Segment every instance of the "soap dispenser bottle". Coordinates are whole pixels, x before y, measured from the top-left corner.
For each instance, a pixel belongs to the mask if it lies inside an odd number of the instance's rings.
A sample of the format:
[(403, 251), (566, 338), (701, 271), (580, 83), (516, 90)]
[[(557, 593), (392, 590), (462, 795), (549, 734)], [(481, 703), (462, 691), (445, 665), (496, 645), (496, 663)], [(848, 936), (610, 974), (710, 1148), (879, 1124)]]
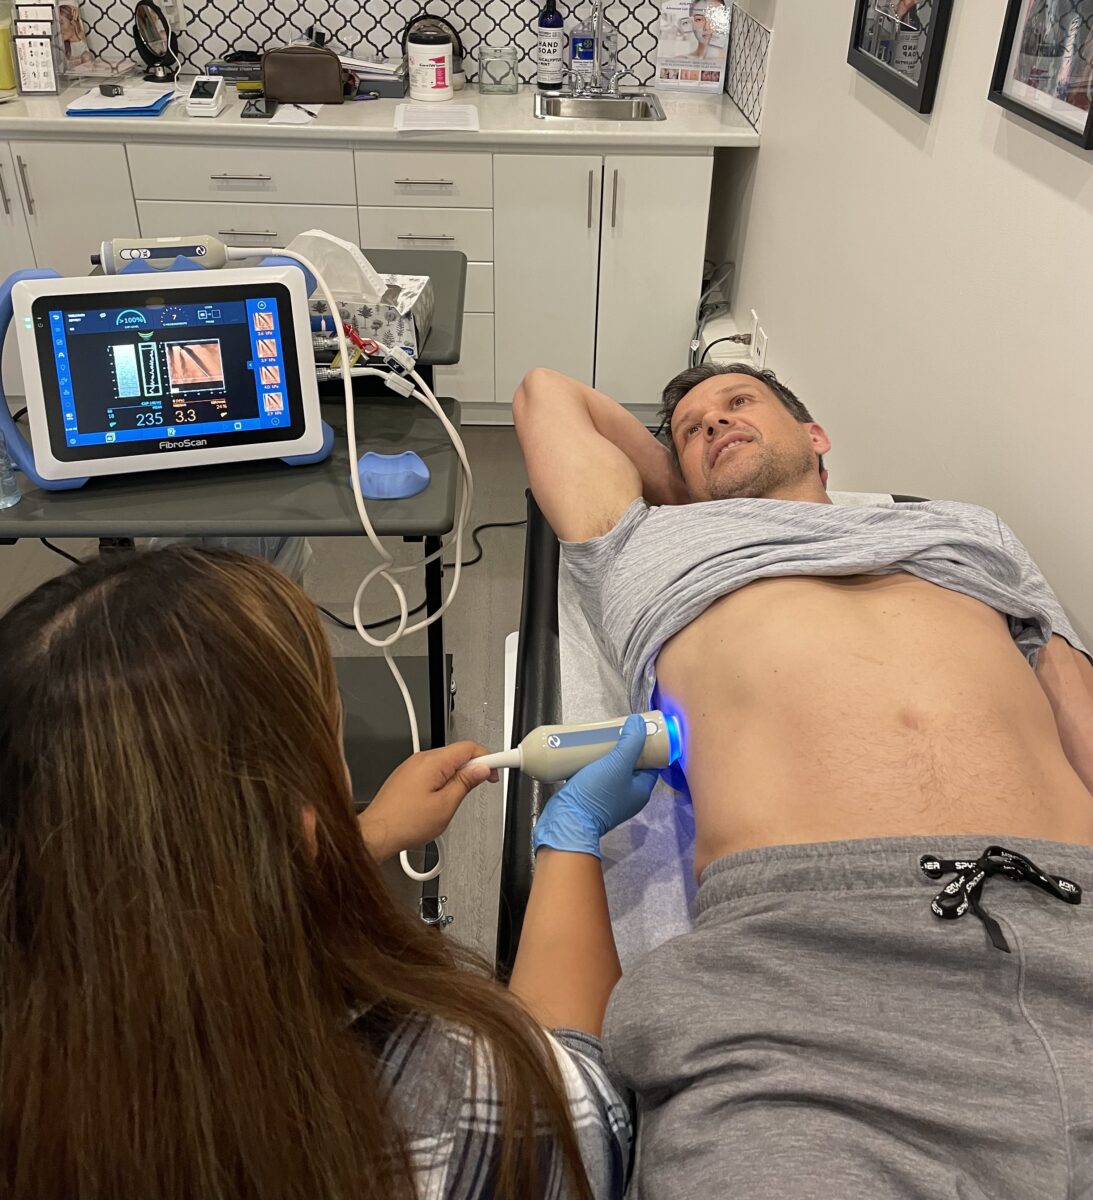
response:
[(565, 33), (563, 29), (563, 18), (557, 9), (556, 0), (546, 0), (537, 20), (537, 59), (536, 82), (540, 91), (555, 91), (560, 90), (563, 79)]
[[(592, 78), (595, 56), (597, 1), (592, 0), (571, 36), (570, 42), (571, 56), (571, 71), (584, 77), (586, 83)], [(608, 20), (602, 19), (601, 24), (604, 43), (601, 54), (601, 87), (614, 73), (618, 57), (618, 31)], [(601, 4), (607, 0), (599, 0)]]

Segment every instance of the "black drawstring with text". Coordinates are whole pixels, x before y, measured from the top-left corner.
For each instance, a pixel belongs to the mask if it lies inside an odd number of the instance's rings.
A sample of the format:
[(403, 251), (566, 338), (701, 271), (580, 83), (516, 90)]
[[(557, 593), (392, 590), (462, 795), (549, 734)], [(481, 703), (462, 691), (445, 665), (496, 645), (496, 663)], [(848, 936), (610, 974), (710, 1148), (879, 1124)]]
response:
[(977, 860), (945, 860), (933, 855), (924, 855), (920, 861), (920, 869), (929, 879), (938, 879), (947, 874), (955, 874), (955, 878), (931, 901), (931, 909), (940, 919), (957, 919), (970, 910), (983, 922), (993, 946), (1009, 954), (1010, 949), (999, 923), (982, 908), (980, 898), (986, 879), (999, 875), (1014, 881), (1031, 883), (1056, 898), (1073, 905), (1081, 904), (1082, 888), (1073, 881), (1044, 872), (1022, 854), (995, 845), (989, 846)]

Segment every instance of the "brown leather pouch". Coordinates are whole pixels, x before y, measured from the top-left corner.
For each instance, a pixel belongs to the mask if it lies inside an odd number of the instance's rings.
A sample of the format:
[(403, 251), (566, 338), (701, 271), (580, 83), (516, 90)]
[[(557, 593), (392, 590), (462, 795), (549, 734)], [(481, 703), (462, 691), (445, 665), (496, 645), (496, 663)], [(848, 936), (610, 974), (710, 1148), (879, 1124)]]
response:
[(289, 46), (268, 51), (262, 59), (262, 84), (265, 97), (280, 103), (293, 104), (341, 104), (344, 100), (342, 68), (337, 55), (327, 48), (308, 46)]

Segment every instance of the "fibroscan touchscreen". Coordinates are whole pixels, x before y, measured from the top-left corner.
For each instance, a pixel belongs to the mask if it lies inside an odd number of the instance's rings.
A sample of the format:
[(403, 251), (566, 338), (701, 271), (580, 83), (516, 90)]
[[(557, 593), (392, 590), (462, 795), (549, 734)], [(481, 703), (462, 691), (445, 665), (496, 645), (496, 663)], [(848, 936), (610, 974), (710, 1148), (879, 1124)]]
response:
[(53, 479), (211, 462), (311, 454), (323, 446), (304, 279), (293, 266), (251, 269), (149, 275), (23, 281), (13, 291), (36, 467), (44, 477)]

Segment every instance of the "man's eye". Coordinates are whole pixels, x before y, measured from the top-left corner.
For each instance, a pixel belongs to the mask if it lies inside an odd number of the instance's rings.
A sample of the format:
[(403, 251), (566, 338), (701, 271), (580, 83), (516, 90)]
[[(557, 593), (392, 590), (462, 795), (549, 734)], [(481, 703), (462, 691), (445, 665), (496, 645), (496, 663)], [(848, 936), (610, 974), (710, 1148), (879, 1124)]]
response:
[(701, 427), (699, 423), (693, 423), (685, 429), (685, 436), (689, 437), (698, 431)]
[(745, 396), (735, 396), (730, 403), (730, 407), (738, 407), (742, 403), (746, 403), (749, 398)]

